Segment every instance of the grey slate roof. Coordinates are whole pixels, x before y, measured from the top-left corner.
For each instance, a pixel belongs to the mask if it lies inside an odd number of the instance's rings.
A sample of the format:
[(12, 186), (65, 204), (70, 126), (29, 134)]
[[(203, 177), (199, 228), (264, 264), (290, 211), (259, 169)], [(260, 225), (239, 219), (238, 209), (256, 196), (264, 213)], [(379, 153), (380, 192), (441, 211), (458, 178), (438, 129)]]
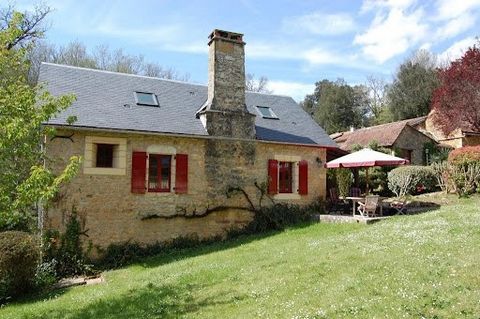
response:
[[(71, 106), (46, 124), (65, 125), (67, 117), (74, 115), (78, 119), (72, 126), (106, 129), (128, 130), (157, 133), (167, 133), (209, 136), (200, 120), (195, 117), (196, 113), (207, 99), (207, 87), (203, 85), (104, 71), (46, 63), (41, 64), (39, 81), (44, 83), (52, 95), (75, 94), (76, 100)], [(338, 147), (319, 125), (290, 97), (274, 95), (246, 92), (246, 102), (249, 112), (256, 114), (256, 133), (259, 140)], [(135, 104), (134, 91), (153, 93), (157, 95), (160, 107), (143, 106)], [(261, 118), (255, 106), (269, 106), (279, 118), (279, 120)]]

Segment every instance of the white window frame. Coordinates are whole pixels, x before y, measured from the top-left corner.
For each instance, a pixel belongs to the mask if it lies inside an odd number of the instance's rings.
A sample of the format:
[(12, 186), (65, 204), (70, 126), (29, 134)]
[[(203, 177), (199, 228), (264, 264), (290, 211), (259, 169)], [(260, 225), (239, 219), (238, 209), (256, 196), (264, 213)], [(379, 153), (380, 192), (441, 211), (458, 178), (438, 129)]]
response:
[(146, 164), (146, 177), (145, 184), (147, 187), (146, 194), (150, 194), (154, 196), (167, 196), (176, 195), (175, 191), (176, 179), (176, 156), (177, 152), (175, 147), (163, 145), (151, 145), (147, 147), (146, 153), (148, 157), (151, 154), (167, 155), (171, 155), (171, 161), (170, 170), (171, 168), (170, 177), (170, 192), (148, 192), (149, 170), (149, 157)]

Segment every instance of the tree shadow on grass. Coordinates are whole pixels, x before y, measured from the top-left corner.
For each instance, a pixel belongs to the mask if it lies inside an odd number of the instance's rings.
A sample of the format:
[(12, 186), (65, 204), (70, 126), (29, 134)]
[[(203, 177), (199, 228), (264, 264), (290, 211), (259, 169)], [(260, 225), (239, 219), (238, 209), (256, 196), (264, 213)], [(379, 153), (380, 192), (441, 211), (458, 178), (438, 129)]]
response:
[[(134, 265), (138, 265), (147, 268), (153, 268), (173, 262), (185, 259), (231, 249), (273, 236), (281, 233), (285, 230), (278, 230), (255, 234), (247, 234), (235, 236), (227, 239), (208, 243), (199, 243), (193, 247), (176, 249), (170, 248), (165, 251), (153, 256), (145, 257), (134, 260), (116, 269), (119, 269)], [(54, 290), (46, 292), (34, 293), (20, 298), (12, 302), (12, 304), (28, 304), (56, 298), (70, 290), (73, 287)], [(309, 222), (288, 227), (287, 230), (292, 230), (305, 228), (313, 224)], [(169, 287), (164, 286), (158, 288), (156, 293), (160, 295), (168, 291)], [(153, 293), (150, 291), (140, 292), (141, 293)], [(134, 315), (132, 318), (136, 318)]]
[[(146, 268), (156, 267), (180, 260), (199, 256), (231, 249), (270, 237), (277, 235), (285, 231), (286, 230), (277, 230), (256, 234), (247, 234), (235, 236), (227, 239), (209, 243), (201, 243), (193, 247), (177, 249), (170, 249), (157, 255), (143, 258), (129, 264), (131, 265), (140, 265)], [(306, 223), (303, 223), (288, 227), (287, 230), (292, 230), (305, 228), (311, 226), (314, 222), (310, 222)]]
[[(125, 293), (114, 297), (106, 297), (87, 304), (83, 308), (73, 309), (58, 308), (48, 311), (48, 318), (70, 318), (74, 319), (95, 318), (177, 318), (187, 314), (197, 312), (203, 308), (235, 303), (248, 297), (247, 296), (235, 294), (229, 291), (219, 291), (215, 296), (195, 297), (192, 292), (201, 288), (194, 285), (158, 285), (149, 283), (144, 286), (136, 289), (132, 289)], [(46, 314), (40, 314), (32, 318), (44, 318)]]

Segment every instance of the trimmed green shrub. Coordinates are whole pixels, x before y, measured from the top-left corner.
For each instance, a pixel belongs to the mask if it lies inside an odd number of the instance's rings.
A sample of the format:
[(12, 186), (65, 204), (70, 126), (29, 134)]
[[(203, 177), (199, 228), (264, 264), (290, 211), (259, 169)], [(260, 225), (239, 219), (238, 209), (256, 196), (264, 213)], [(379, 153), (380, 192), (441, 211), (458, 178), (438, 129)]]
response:
[(339, 195), (343, 197), (345, 197), (349, 196), (350, 188), (353, 183), (353, 175), (350, 169), (343, 168), (335, 169), (336, 173), (336, 178), (338, 189)]
[(11, 298), (18, 296), (28, 291), (34, 287), (35, 278), (35, 274), (40, 255), (40, 249), (38, 244), (33, 236), (27, 233), (18, 231), (8, 231), (0, 233), (0, 303), (6, 302)]
[(388, 187), (398, 198), (409, 194), (415, 194), (433, 191), (436, 185), (436, 175), (434, 170), (431, 167), (410, 165), (408, 166), (402, 166), (394, 169), (388, 173)]

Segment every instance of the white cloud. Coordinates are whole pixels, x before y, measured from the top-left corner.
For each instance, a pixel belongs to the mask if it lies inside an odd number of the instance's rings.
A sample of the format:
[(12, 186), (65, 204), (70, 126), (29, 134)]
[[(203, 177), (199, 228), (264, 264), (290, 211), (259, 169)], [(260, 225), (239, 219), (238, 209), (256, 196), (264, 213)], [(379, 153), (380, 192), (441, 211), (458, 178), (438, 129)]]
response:
[(406, 9), (412, 5), (415, 4), (416, 0), (385, 0), (381, 1), (377, 0), (365, 0), (362, 5), (361, 11), (359, 12), (364, 13), (370, 11), (384, 8), (397, 9), (402, 9), (400, 10)]
[(274, 94), (278, 94), (290, 96), (294, 98), (297, 102), (302, 101), (307, 94), (311, 94), (314, 92), (315, 86), (314, 84), (309, 84), (298, 82), (276, 81), (268, 81), (268, 88), (273, 91)]
[(288, 33), (301, 32), (306, 32), (317, 35), (336, 35), (351, 32), (355, 27), (355, 23), (352, 17), (346, 13), (327, 14), (320, 12), (315, 12), (310, 14), (299, 16), (289, 17), (283, 20), (282, 27), (284, 31)]
[(473, 37), (470, 37), (466, 38), (456, 42), (439, 55), (439, 57), (440, 61), (447, 62), (455, 60), (461, 57), (469, 47), (473, 46), (476, 42), (476, 39)]
[(437, 5), (438, 11), (437, 18), (440, 19), (447, 20), (461, 16), (468, 12), (472, 10), (480, 7), (480, 0), (439, 0)]
[(468, 30), (475, 25), (476, 17), (472, 14), (467, 12), (457, 17), (453, 18), (449, 20), (442, 26), (438, 29), (435, 36), (439, 39), (445, 39), (449, 38), (454, 37)]
[(375, 17), (370, 26), (365, 32), (356, 36), (353, 42), (362, 46), (362, 52), (368, 57), (380, 63), (382, 63), (399, 54), (405, 53), (413, 46), (418, 44), (427, 34), (428, 26), (423, 22), (424, 18), (424, 12), (422, 8), (415, 9), (410, 11), (403, 9), (407, 1), (393, 1), (392, 7), (386, 10), (380, 9), (376, 12)]

